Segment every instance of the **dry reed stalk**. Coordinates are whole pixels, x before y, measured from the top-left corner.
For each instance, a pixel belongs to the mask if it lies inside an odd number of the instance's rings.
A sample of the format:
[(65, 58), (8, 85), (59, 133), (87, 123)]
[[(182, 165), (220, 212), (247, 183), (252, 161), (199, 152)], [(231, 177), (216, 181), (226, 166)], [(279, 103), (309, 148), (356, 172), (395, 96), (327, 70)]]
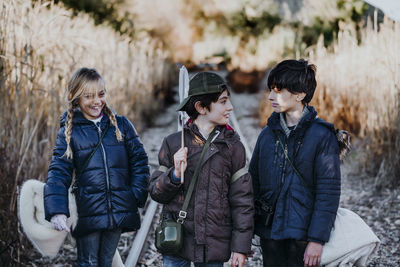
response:
[(165, 92), (171, 82), (171, 66), (168, 54), (159, 43), (144, 35), (132, 40), (118, 34), (106, 26), (95, 26), (91, 18), (83, 13), (73, 18), (71, 12), (55, 4), (17, 0), (3, 0), (0, 9), (0, 178), (0, 220), (6, 224), (0, 231), (0, 251), (5, 250), (0, 259), (0, 264), (12, 265), (11, 262), (19, 261), (19, 245), (22, 241), (18, 232), (15, 208), (19, 185), (28, 178), (44, 180), (59, 125), (59, 118), (65, 108), (65, 88), (69, 78), (77, 68), (85, 66), (97, 68), (105, 79), (108, 92), (110, 105), (120, 114), (127, 115), (139, 129), (143, 127), (142, 114), (149, 114), (158, 107), (153, 97), (156, 92)]
[[(377, 32), (376, 22), (374, 28), (370, 21), (367, 28), (362, 31), (362, 42), (358, 46), (355, 38), (347, 31), (341, 32), (333, 54), (327, 53), (322, 50), (316, 52), (314, 61), (319, 68), (319, 79), (325, 91), (324, 95), (329, 95), (333, 104), (333, 108), (321, 114), (341, 127), (346, 128), (364, 139), (366, 155), (363, 163), (366, 170), (377, 177), (376, 184), (377, 188), (400, 184), (400, 150), (398, 138), (400, 134), (399, 122), (400, 68), (400, 24), (386, 19)], [(317, 97), (317, 104), (326, 102), (321, 97)]]
[(333, 108), (326, 111), (320, 109), (321, 114), (329, 120), (337, 122), (342, 127), (347, 126), (357, 135), (364, 137), (372, 131), (390, 124), (392, 120), (390, 113), (397, 105), (395, 99), (398, 92), (395, 85), (399, 83), (400, 48), (397, 44), (400, 40), (400, 24), (387, 20), (382, 24), (379, 32), (368, 26), (362, 32), (362, 40), (359, 46), (352, 32), (345, 30), (339, 33), (337, 43), (333, 46), (334, 52), (330, 54), (320, 43), (317, 47), (315, 54), (311, 54), (310, 59), (318, 66), (318, 81), (320, 86), (314, 101), (315, 105), (324, 105), (328, 102), (333, 103)]
[[(7, 138), (8, 144), (2, 143), (9, 148), (13, 146), (18, 147), (18, 157), (22, 156), (27, 140), (32, 140), (31, 131), (22, 129), (31, 129), (38, 118), (39, 104), (43, 107), (43, 115), (46, 119), (45, 126), (53, 133), (57, 130), (59, 116), (64, 108), (63, 100), (66, 83), (73, 71), (82, 66), (96, 67), (105, 78), (111, 104), (119, 113), (128, 114), (132, 120), (139, 120), (141, 112), (146, 111), (155, 87), (165, 86), (170, 82), (168, 70), (170, 66), (168, 62), (168, 54), (159, 48), (159, 44), (146, 36), (132, 43), (128, 38), (121, 36), (106, 26), (95, 27), (89, 17), (85, 15), (79, 15), (71, 20), (71, 13), (55, 5), (38, 3), (32, 6), (28, 1), (4, 1), (2, 12), (10, 15), (2, 17), (3, 33), (2, 60), (3, 64), (2, 109), (1, 123), (10, 125), (8, 134), (3, 130), (2, 137)], [(50, 143), (54, 143), (53, 134), (47, 133), (45, 137), (49, 139)], [(42, 143), (40, 139), (35, 143)]]

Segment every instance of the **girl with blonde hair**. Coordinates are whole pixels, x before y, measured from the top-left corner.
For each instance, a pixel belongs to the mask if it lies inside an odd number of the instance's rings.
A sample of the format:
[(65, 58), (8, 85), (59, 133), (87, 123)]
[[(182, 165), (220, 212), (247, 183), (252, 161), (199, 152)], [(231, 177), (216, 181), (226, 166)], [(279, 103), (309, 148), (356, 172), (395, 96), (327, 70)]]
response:
[(147, 189), (149, 174), (148, 159), (145, 151), (133, 126), (129, 120), (122, 116), (115, 115), (106, 102), (106, 90), (104, 80), (95, 69), (81, 68), (74, 73), (68, 84), (68, 108), (61, 118), (60, 127), (48, 172), (48, 176), (44, 191), (45, 219), (50, 221), (55, 229), (61, 231), (69, 231), (65, 220), (70, 216), (68, 206), (68, 190), (74, 180), (73, 187), (78, 213), (78, 222), (72, 233), (77, 240), (78, 260), (78, 266), (110, 266), (122, 232), (137, 230), (140, 226), (140, 218), (137, 207), (143, 207), (147, 198)]

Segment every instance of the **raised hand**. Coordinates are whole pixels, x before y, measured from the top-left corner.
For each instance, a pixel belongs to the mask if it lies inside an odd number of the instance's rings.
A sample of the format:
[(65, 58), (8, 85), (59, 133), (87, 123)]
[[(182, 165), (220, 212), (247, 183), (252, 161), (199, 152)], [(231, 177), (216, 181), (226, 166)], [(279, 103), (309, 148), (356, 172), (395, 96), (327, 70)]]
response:
[(188, 151), (187, 147), (183, 147), (185, 148), (180, 148), (174, 155), (174, 175), (178, 178), (182, 177), (181, 176), (181, 164), (183, 164), (183, 171), (185, 171), (187, 166), (187, 151)]

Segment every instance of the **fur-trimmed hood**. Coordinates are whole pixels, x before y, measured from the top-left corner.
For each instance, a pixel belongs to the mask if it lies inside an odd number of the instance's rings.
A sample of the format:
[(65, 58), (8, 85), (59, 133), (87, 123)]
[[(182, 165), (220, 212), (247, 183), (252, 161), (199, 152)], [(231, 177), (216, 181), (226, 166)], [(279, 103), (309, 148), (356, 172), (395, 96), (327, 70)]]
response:
[[(308, 109), (308, 112), (304, 113), (304, 115), (297, 124), (296, 129), (299, 131), (304, 131), (310, 127), (313, 122), (317, 123), (324, 126), (335, 134), (339, 145), (340, 153), (340, 160), (342, 161), (351, 149), (351, 138), (349, 133), (345, 130), (335, 129), (334, 124), (328, 122), (318, 117), (318, 114), (314, 107), (310, 106), (305, 106), (305, 109)], [(281, 118), (280, 113), (273, 112), (268, 121), (267, 125), (272, 129), (276, 131), (283, 131), (281, 124)]]

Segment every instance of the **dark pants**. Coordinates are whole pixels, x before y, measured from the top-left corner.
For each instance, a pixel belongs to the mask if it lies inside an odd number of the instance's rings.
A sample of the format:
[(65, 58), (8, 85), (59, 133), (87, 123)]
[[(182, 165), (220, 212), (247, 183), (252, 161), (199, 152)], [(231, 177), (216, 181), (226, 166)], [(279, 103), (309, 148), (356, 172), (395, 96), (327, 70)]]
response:
[(100, 267), (112, 267), (112, 262), (118, 243), (121, 233), (121, 229), (116, 230), (110, 231), (97, 232), (81, 237), (77, 237), (77, 243), (78, 259), (77, 263), (79, 267), (99, 266)]
[(304, 263), (303, 259), (305, 250), (308, 243), (307, 241), (302, 241), (291, 239), (279, 240), (261, 239), (260, 242), (262, 250), (263, 262), (263, 267), (304, 267)]
[[(182, 258), (173, 256), (163, 255), (163, 267), (189, 267), (191, 266), (191, 262)], [(223, 263), (221, 262), (214, 262), (212, 263), (194, 263), (194, 266), (197, 267), (223, 267)]]

